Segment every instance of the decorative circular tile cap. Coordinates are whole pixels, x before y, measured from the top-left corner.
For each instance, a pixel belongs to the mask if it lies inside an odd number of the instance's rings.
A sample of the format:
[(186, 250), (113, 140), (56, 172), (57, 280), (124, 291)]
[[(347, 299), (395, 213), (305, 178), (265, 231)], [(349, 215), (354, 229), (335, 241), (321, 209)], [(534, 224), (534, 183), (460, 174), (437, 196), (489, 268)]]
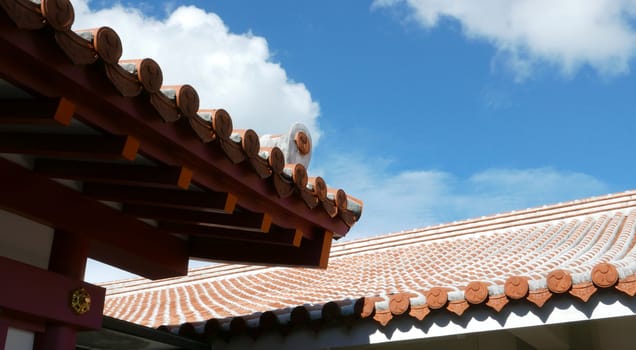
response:
[(97, 30), (94, 37), (94, 46), (99, 55), (106, 63), (113, 64), (117, 64), (122, 54), (123, 49), (121, 41), (117, 33), (112, 29), (108, 27), (102, 27)]
[(472, 304), (479, 304), (485, 301), (488, 296), (488, 291), (487, 287), (485, 283), (477, 282), (470, 282), (464, 291), (465, 299)]
[(154, 93), (158, 93), (163, 83), (163, 77), (161, 69), (156, 61), (146, 58), (139, 63), (137, 75), (142, 85), (147, 92)]
[(556, 270), (552, 272), (547, 276), (547, 284), (549, 290), (555, 293), (563, 293), (568, 291), (572, 285), (572, 281), (571, 277), (569, 273), (563, 270)]
[(47, 21), (52, 28), (58, 31), (69, 31), (74, 21), (74, 10), (69, 0), (42, 0), (41, 5), (41, 10)]
[(438, 309), (444, 306), (448, 300), (447, 291), (439, 287), (435, 287), (430, 290), (426, 296), (429, 308), (434, 309)]
[(617, 269), (612, 265), (608, 263), (602, 263), (595, 266), (592, 271), (592, 279), (594, 284), (600, 287), (605, 288), (611, 287), (613, 285), (617, 282), (619, 277)]
[(410, 305), (410, 296), (405, 293), (397, 293), (399, 294), (391, 295), (389, 303), (389, 307), (391, 311), (394, 315), (400, 315), (407, 311)]
[(189, 117), (195, 116), (196, 113), (199, 108), (199, 98), (198, 94), (195, 89), (191, 86), (186, 84), (181, 86), (177, 89), (176, 100), (176, 104), (181, 110), (183, 114)]
[(81, 315), (86, 313), (90, 310), (91, 302), (91, 297), (88, 291), (84, 288), (80, 288), (73, 291), (71, 298), (71, 307), (75, 312), (76, 314)]
[(308, 136), (305, 132), (301, 131), (300, 131), (296, 133), (295, 138), (295, 142), (298, 148), (299, 152), (303, 155), (307, 154), (310, 152), (311, 148), (311, 144), (310, 140)]
[(244, 133), (241, 142), (242, 142), (242, 146), (245, 152), (248, 156), (253, 158), (257, 156), (260, 149), (260, 141), (258, 136), (256, 132), (251, 129), (247, 129)]
[(523, 277), (519, 276), (512, 276), (507, 279), (505, 283), (504, 288), (505, 295), (512, 299), (517, 300), (522, 298), (526, 296), (529, 290), (529, 285), (527, 279)]

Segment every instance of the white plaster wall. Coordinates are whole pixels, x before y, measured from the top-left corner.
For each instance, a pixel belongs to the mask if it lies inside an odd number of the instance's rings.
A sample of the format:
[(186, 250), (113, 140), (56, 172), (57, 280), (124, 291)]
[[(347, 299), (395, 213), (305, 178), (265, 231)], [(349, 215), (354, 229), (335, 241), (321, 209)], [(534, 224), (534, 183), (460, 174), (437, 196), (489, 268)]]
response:
[(48, 269), (48, 264), (54, 233), (53, 229), (12, 213), (0, 209), (0, 256), (5, 257), (44, 269)]
[(4, 350), (32, 350), (34, 341), (34, 334), (35, 333), (14, 328), (9, 327), (8, 330)]

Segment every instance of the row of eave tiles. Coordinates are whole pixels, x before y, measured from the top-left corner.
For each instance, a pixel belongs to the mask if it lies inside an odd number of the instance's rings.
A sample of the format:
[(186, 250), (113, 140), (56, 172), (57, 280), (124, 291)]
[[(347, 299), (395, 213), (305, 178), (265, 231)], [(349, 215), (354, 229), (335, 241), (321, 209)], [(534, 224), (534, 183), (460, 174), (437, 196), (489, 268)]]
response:
[[(287, 164), (283, 152), (277, 147), (261, 148), (258, 135), (252, 130), (233, 130), (232, 119), (224, 109), (208, 110), (199, 110), (199, 99), (196, 91), (191, 85), (172, 86), (162, 87), (163, 78), (160, 66), (152, 59), (120, 61), (122, 50), (121, 40), (115, 31), (107, 27), (82, 31), (72, 31), (71, 26), (74, 20), (74, 10), (69, 0), (44, 0), (40, 1), (20, 0), (0, 0), (0, 5), (13, 21), (21, 29), (38, 30), (48, 26), (52, 29), (58, 46), (75, 65), (86, 65), (102, 62), (106, 75), (116, 89), (122, 96), (129, 97), (145, 96), (164, 121), (170, 123), (174, 122), (181, 118), (186, 118), (193, 130), (204, 143), (218, 143), (225, 154), (234, 164), (248, 161), (256, 173), (263, 179), (271, 178), (276, 191), (280, 197), (287, 197), (295, 193), (311, 208), (321, 206), (331, 218), (339, 216), (348, 226), (352, 226), (360, 217), (362, 210), (362, 201), (348, 195), (341, 189), (328, 188), (324, 180), (320, 177), (308, 178), (305, 165), (299, 163)], [(298, 144), (298, 142), (311, 142), (305, 138), (297, 141), (298, 148), (307, 152), (311, 144)]]
[[(190, 282), (176, 280), (156, 289), (150, 284), (134, 293), (114, 294), (107, 297), (105, 312), (110, 316), (153, 327), (163, 324), (162, 328), (184, 335), (198, 337), (226, 335), (248, 332), (255, 334), (274, 328), (281, 330), (306, 325), (319, 327), (337, 320), (350, 322), (370, 316), (384, 326), (396, 316), (408, 315), (422, 321), (428, 314), (446, 309), (460, 317), (471, 305), (484, 304), (499, 313), (510, 301), (527, 301), (540, 308), (555, 294), (568, 294), (585, 302), (601, 288), (618, 290), (630, 296), (636, 295), (636, 244), (635, 233), (636, 211), (632, 208), (627, 215), (617, 211), (563, 220), (557, 220), (514, 230), (503, 230), (484, 236), (461, 237), (449, 240), (415, 244), (332, 257), (329, 268), (325, 270), (279, 268), (238, 274), (227, 278), (206, 279), (203, 271)], [(256, 311), (260, 311), (247, 316), (236, 316)]]

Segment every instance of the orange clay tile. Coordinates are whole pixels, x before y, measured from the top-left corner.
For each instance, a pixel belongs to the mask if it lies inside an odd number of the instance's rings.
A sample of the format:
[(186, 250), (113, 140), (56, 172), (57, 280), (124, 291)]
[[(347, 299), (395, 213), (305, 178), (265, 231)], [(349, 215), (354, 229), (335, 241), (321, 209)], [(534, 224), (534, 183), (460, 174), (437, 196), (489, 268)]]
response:
[(540, 308), (551, 298), (552, 294), (548, 289), (540, 289), (535, 291), (531, 291), (528, 293), (527, 300), (533, 303)]
[(482, 282), (476, 282), (474, 281), (469, 284), (464, 290), (465, 297), (468, 302), (472, 304), (479, 304), (484, 302), (488, 297), (488, 291), (487, 284)]
[(447, 291), (443, 288), (435, 287), (430, 290), (426, 295), (429, 308), (434, 309), (439, 309), (443, 307), (446, 303), (448, 299)]
[(592, 282), (587, 282), (579, 284), (573, 285), (569, 293), (577, 297), (586, 303), (592, 295), (597, 291), (597, 289)]
[(503, 307), (507, 305), (509, 301), (507, 296), (503, 294), (502, 295), (492, 296), (489, 297), (487, 302), (486, 305), (490, 307), (497, 312), (500, 312), (503, 308)]
[(512, 299), (517, 300), (525, 297), (528, 293), (529, 288), (527, 278), (519, 276), (510, 276), (506, 281), (504, 286), (505, 290), (505, 295)]
[(447, 309), (452, 312), (459, 316), (460, 316), (470, 307), (469, 303), (464, 300), (454, 300), (448, 302)]
[(572, 279), (570, 275), (567, 271), (561, 270), (552, 271), (547, 277), (548, 288), (551, 292), (556, 293), (562, 293), (567, 292), (571, 288), (572, 284)]
[(383, 326), (386, 326), (388, 323), (393, 317), (391, 311), (387, 309), (388, 310), (376, 310), (376, 312), (373, 318)]
[(636, 275), (632, 275), (630, 276), (629, 276), (624, 279), (620, 279), (616, 285), (615, 288), (623, 292), (628, 295), (633, 297), (636, 293)]
[(389, 307), (391, 311), (394, 315), (400, 315), (406, 312), (410, 305), (410, 298), (417, 295), (410, 293), (400, 293), (389, 296)]
[(430, 313), (430, 308), (426, 305), (412, 305), (410, 311), (409, 310), (409, 315), (421, 321)]
[(603, 288), (607, 288), (615, 285), (618, 280), (618, 273), (615, 267), (608, 263), (602, 263), (595, 266), (592, 270), (592, 280), (596, 286)]
[(375, 310), (375, 304), (376, 302), (384, 300), (383, 298), (377, 297), (365, 297), (364, 300), (364, 304), (363, 309), (361, 313), (361, 317), (365, 318), (373, 314)]

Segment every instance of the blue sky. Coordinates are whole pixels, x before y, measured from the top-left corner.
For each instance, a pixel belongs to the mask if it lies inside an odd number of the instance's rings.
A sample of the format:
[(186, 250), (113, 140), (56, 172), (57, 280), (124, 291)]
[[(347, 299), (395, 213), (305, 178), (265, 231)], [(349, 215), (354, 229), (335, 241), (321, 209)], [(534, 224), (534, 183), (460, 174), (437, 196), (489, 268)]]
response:
[(239, 128), (254, 128), (259, 134), (282, 132), (297, 120), (308, 124), (317, 143), (309, 173), (323, 176), (329, 185), (341, 188), (365, 202), (363, 217), (347, 238), (357, 238), (630, 189), (634, 189), (634, 131), (636, 127), (636, 80), (633, 73), (636, 50), (636, 0), (561, 1), (527, 0), (442, 1), (432, 0), (321, 1), (317, 2), (285, 0), (259, 1), (233, 0), (201, 1), (113, 2), (76, 0), (76, 29), (106, 25), (113, 27), (122, 37), (125, 58), (153, 57), (162, 65), (166, 83), (191, 83), (202, 97), (202, 108), (226, 107)]

